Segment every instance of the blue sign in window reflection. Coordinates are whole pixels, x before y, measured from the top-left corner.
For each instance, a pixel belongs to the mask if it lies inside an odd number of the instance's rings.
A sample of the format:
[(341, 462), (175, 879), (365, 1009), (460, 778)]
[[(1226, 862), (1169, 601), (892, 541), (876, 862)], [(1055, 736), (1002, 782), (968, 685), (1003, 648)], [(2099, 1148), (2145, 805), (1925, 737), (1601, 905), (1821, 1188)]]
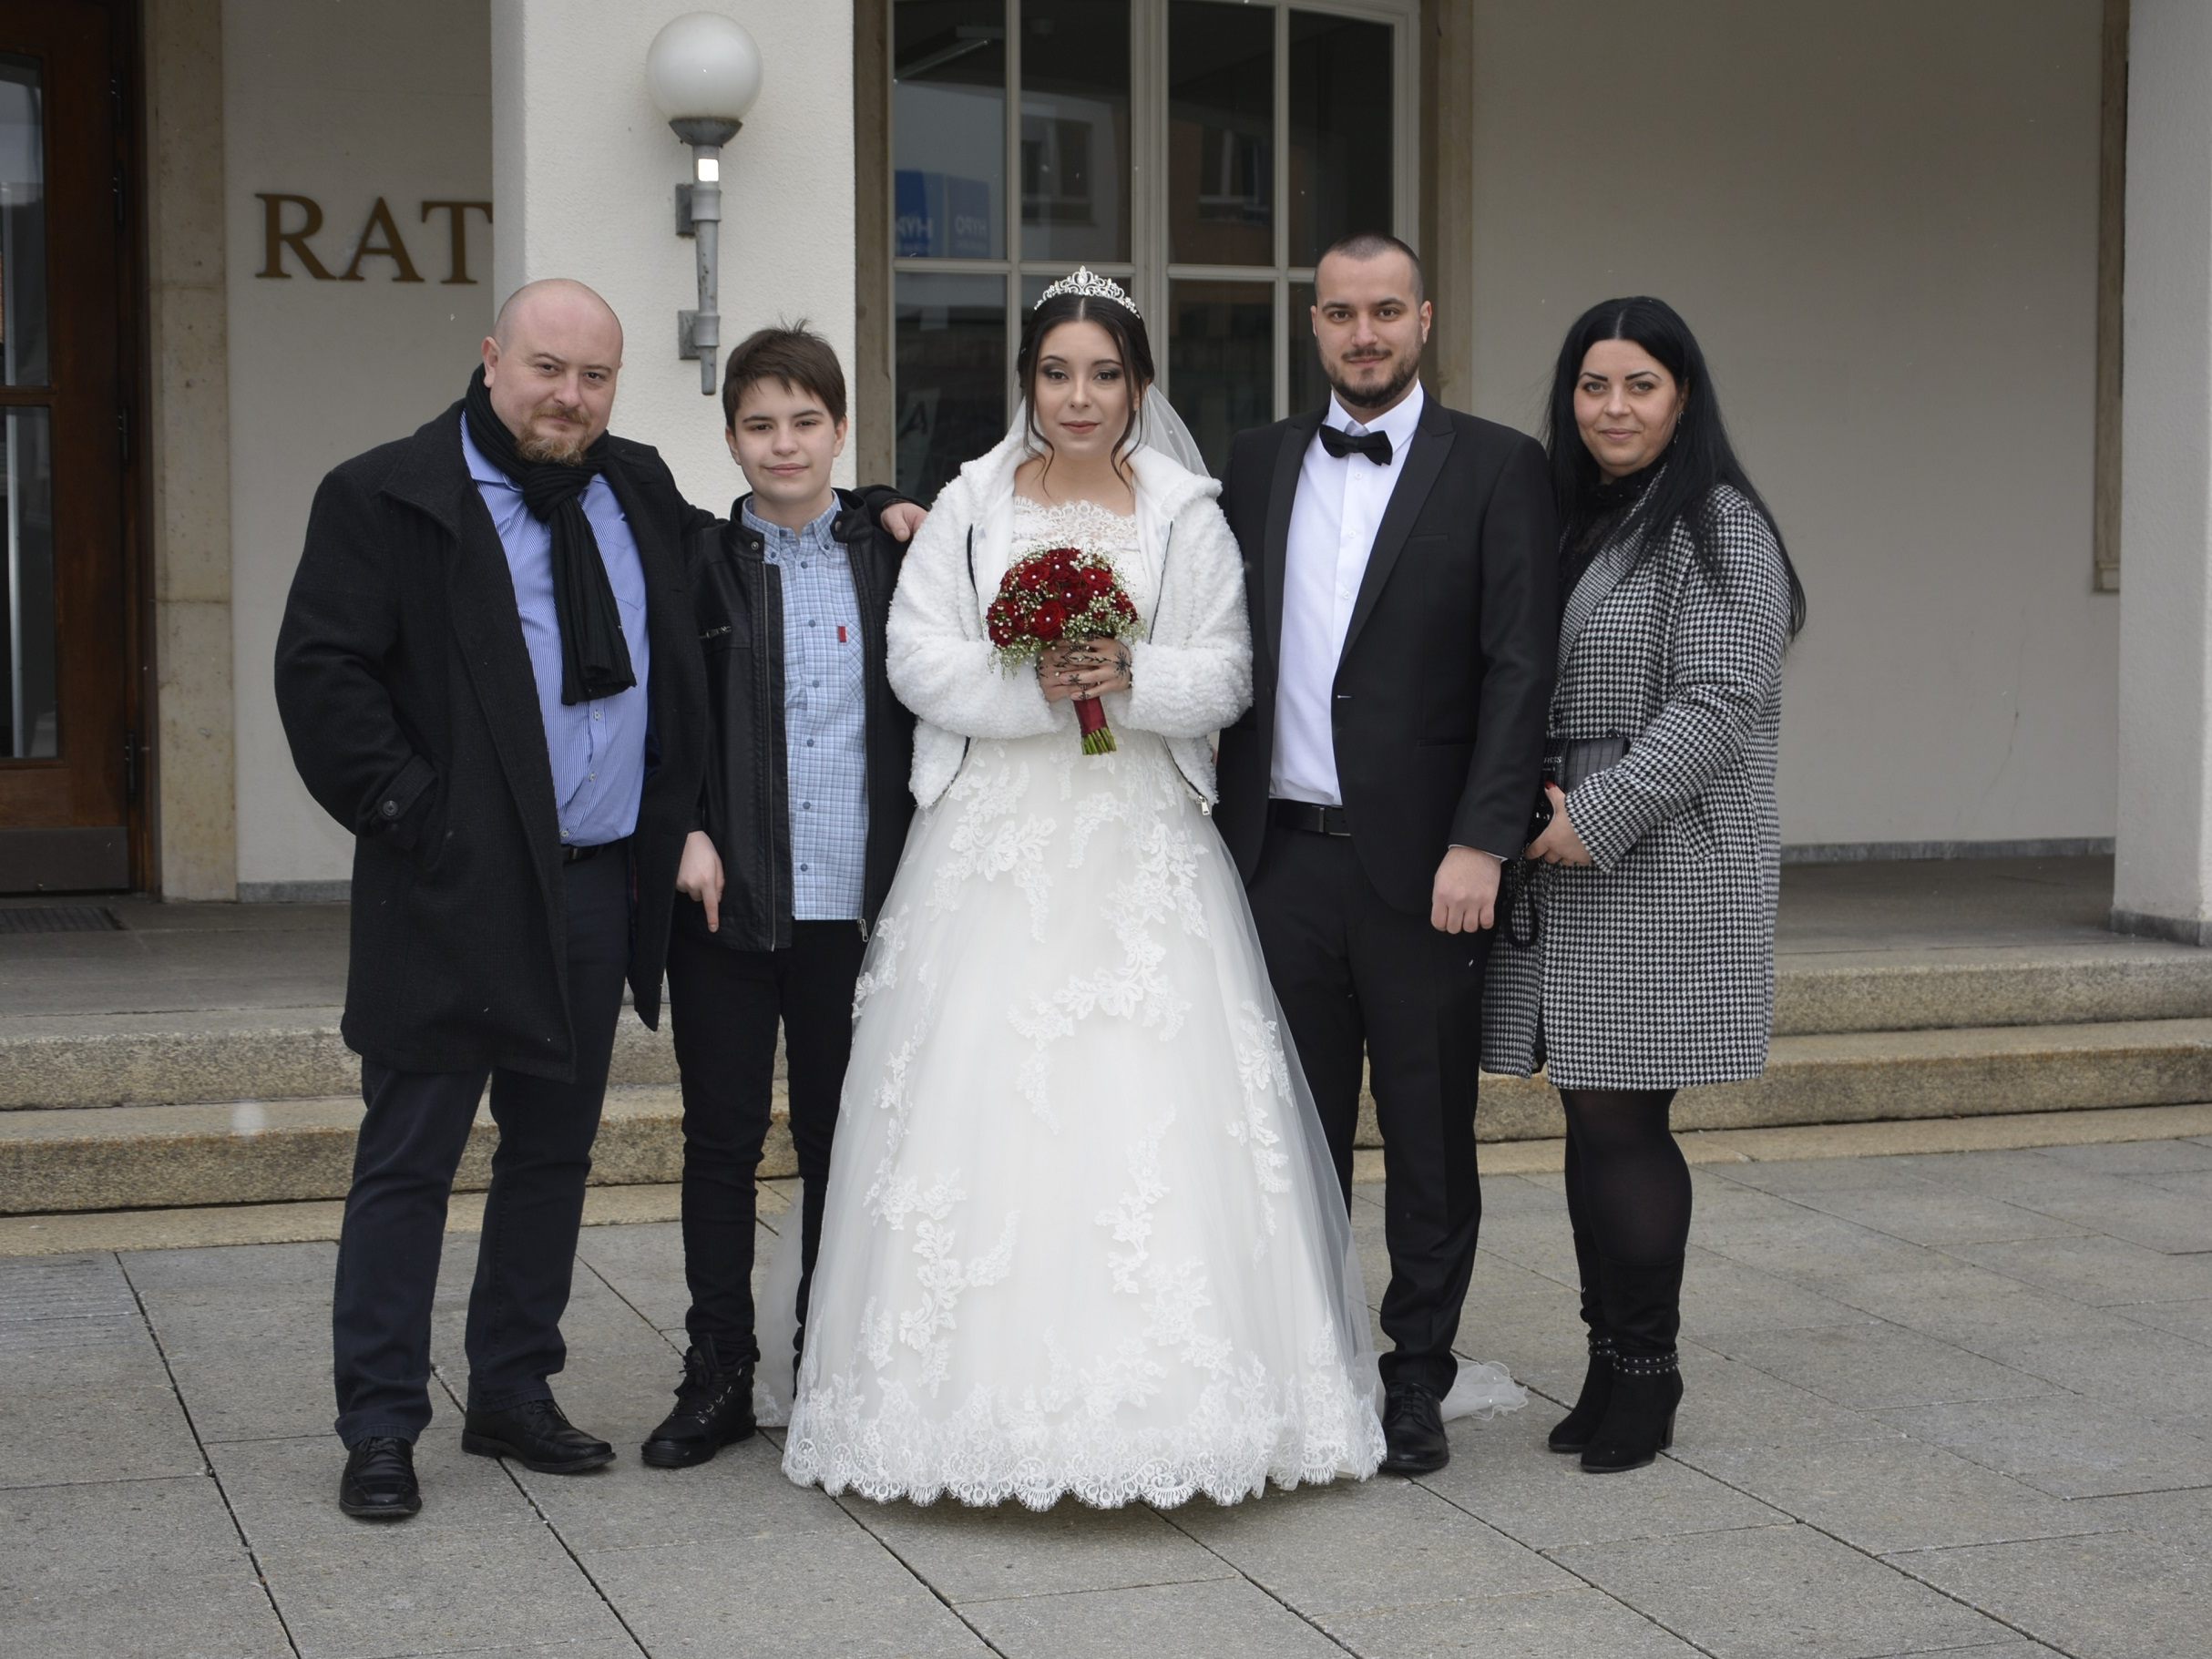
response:
[(896, 175), (895, 196), (896, 251), (899, 257), (991, 258), (991, 186), (985, 180), (917, 169), (898, 169)]

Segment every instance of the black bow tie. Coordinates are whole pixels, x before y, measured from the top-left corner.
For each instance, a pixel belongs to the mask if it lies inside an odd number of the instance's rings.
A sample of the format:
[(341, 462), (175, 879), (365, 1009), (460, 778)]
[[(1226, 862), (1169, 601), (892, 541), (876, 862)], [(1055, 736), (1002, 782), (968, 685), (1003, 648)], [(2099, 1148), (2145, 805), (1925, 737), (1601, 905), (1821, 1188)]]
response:
[(1377, 466), (1388, 466), (1392, 458), (1393, 449), (1389, 435), (1381, 431), (1372, 431), (1357, 436), (1325, 424), (1319, 427), (1320, 441), (1329, 455), (1338, 459), (1353, 454), (1362, 455)]

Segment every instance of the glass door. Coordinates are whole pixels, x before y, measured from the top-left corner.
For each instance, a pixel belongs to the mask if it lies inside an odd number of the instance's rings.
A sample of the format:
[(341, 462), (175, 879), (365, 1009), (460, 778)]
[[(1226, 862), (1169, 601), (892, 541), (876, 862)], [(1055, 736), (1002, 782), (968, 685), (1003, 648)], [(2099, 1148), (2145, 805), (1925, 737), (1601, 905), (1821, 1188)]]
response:
[(128, 730), (130, 635), (123, 538), (127, 435), (120, 375), (122, 203), (112, 6), (99, 0), (0, 0), (0, 892), (130, 886), (128, 816), (136, 756)]
[(896, 0), (892, 7), (893, 326), (896, 476), (901, 487), (927, 501), (965, 460), (992, 446), (1007, 430), (1022, 312), (1049, 282), (1081, 262), (1124, 283), (1144, 311), (1162, 381), (1218, 470), (1234, 431), (1277, 418), (1323, 395), (1306, 319), (1313, 261), (1330, 241), (1361, 229), (1410, 234), (1417, 206), (1411, 138), (1418, 129), (1413, 0)]

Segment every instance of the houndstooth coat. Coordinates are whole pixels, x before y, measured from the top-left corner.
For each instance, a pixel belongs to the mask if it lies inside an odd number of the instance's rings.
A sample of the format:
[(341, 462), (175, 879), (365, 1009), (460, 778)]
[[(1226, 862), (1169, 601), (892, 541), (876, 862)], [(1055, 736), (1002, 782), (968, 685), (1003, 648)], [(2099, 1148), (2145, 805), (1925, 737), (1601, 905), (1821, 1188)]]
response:
[(1715, 501), (1719, 580), (1696, 567), (1691, 537), (1682, 525), (1639, 563), (1627, 548), (1607, 548), (1592, 563), (1565, 608), (1549, 727), (1555, 739), (1629, 738), (1625, 758), (1582, 782), (1567, 795), (1567, 814), (1595, 860), (1592, 867), (1528, 865), (1540, 927), (1529, 949), (1500, 937), (1489, 961), (1482, 1060), (1490, 1070), (1526, 1077), (1541, 1064), (1560, 1088), (1670, 1089), (1755, 1078), (1765, 1067), (1772, 1024), (1779, 832), (1776, 789), (1782, 660), (1790, 613), (1785, 563), (1767, 521), (1738, 492), (1723, 486)]

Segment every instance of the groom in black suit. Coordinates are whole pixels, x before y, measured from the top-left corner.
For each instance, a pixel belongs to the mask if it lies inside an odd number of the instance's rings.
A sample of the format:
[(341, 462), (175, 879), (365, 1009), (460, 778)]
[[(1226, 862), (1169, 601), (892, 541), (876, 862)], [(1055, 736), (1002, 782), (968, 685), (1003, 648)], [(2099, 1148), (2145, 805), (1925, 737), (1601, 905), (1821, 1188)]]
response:
[(1531, 437), (1428, 401), (1418, 376), (1432, 319), (1417, 254), (1393, 237), (1363, 233), (1337, 242), (1317, 265), (1312, 325), (1333, 394), (1329, 406), (1235, 438), (1222, 502), (1244, 550), (1254, 650), (1254, 705), (1221, 740), (1219, 827), (1246, 881), (1266, 961), (1348, 1197), (1365, 1050), (1385, 1145), (1390, 1283), (1383, 1299), (1386, 1472), (1415, 1474), (1440, 1468), (1449, 1457), (1439, 1408), (1457, 1368), (1451, 1347), (1474, 1260), (1480, 1206), (1474, 1129), (1481, 991), (1503, 861), (1520, 852), (1537, 798), (1557, 628), (1555, 518), (1543, 452)]

